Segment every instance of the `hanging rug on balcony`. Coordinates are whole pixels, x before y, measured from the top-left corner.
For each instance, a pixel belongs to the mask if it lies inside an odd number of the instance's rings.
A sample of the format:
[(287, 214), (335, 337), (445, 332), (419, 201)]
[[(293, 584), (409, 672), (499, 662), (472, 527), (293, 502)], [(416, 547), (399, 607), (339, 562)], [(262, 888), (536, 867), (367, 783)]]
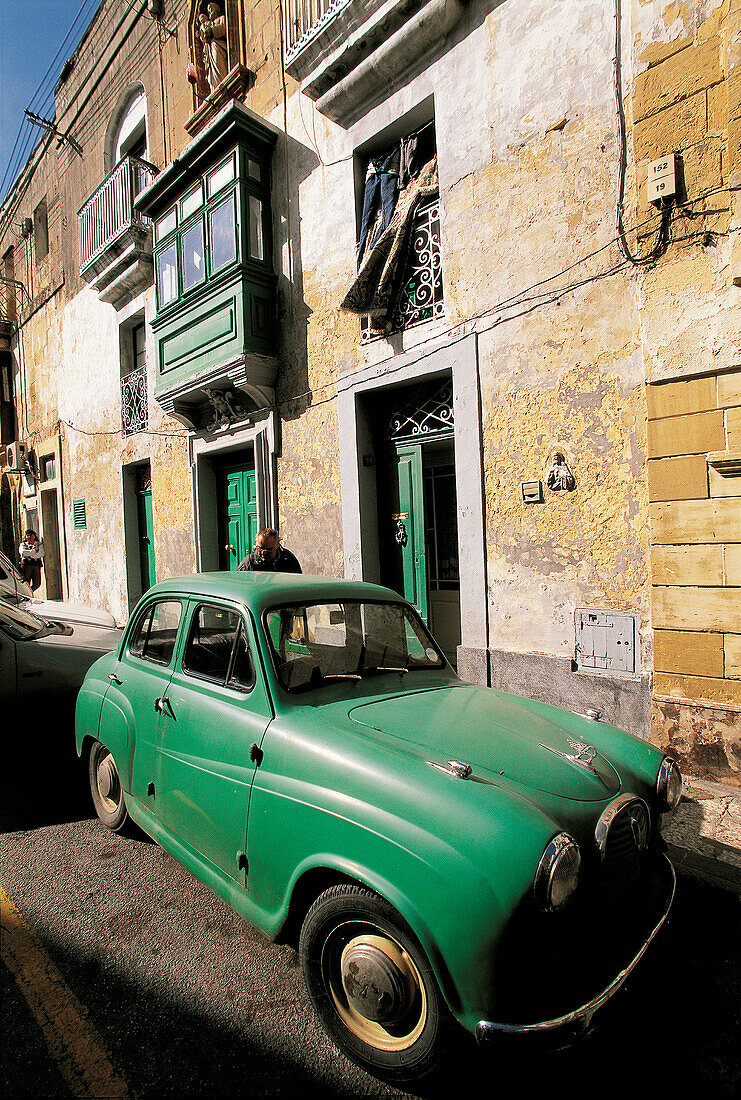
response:
[(370, 315), (372, 327), (382, 327), (392, 309), (400, 275), (406, 261), (415, 214), (420, 205), (438, 196), (438, 179), (437, 158), (433, 157), (421, 170), (417, 178), (412, 180), (400, 195), (390, 223), (372, 247), (368, 248), (356, 277), (340, 304), (340, 308), (354, 313)]

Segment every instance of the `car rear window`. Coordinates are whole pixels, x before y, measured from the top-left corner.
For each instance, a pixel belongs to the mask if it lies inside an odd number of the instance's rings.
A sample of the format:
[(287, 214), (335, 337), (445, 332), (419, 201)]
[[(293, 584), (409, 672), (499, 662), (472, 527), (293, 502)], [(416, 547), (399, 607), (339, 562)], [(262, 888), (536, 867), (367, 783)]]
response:
[(134, 629), (129, 646), (129, 653), (133, 656), (166, 666), (170, 663), (176, 640), (182, 609), (180, 601), (167, 600), (152, 604), (143, 612)]
[(197, 607), (193, 615), (182, 663), (183, 671), (188, 675), (237, 690), (248, 691), (254, 686), (255, 678), (244, 623), (237, 612), (211, 604), (202, 604)]

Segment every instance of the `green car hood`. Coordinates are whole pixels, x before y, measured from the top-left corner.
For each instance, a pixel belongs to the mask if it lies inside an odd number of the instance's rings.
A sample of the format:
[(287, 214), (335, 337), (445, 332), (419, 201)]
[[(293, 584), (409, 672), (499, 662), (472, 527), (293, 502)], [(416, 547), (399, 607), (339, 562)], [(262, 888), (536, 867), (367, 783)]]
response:
[(461, 685), (401, 694), (350, 708), (349, 716), (353, 721), (419, 747), (433, 763), (444, 766), (452, 759), (472, 765), (473, 773), (493, 779), (499, 777), (537, 791), (576, 801), (601, 801), (614, 795), (620, 790), (620, 778), (608, 760), (593, 750), (583, 754), (583, 763), (576, 760), (579, 744), (589, 745), (590, 720), (550, 707), (548, 717), (533, 712), (526, 701), (488, 688)]

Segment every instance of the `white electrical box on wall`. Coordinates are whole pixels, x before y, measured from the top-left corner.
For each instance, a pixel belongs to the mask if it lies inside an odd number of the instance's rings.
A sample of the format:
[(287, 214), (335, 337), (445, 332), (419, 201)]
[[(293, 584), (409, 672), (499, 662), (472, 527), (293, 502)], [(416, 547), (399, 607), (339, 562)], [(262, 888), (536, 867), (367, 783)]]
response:
[(619, 675), (635, 675), (637, 671), (637, 633), (635, 616), (628, 614), (601, 610), (577, 609), (575, 613), (576, 639), (576, 664), (579, 671), (615, 673)]
[(650, 203), (674, 196), (676, 192), (675, 160), (673, 152), (661, 158), (650, 163), (648, 169), (647, 199)]

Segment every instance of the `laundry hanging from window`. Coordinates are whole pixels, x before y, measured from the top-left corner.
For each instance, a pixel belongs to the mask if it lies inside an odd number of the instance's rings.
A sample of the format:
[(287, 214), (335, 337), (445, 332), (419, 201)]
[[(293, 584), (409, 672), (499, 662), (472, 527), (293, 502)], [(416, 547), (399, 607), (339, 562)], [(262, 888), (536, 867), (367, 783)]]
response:
[[(382, 207), (370, 234), (371, 242), (364, 251), (356, 278), (340, 304), (340, 308), (359, 314), (369, 314), (373, 328), (384, 328), (392, 311), (400, 277), (404, 269), (409, 253), (415, 214), (420, 205), (437, 197), (438, 191), (437, 158), (435, 154), (399, 193), (389, 220), (384, 224), (384, 212)], [(380, 232), (376, 227), (379, 217), (381, 221)], [(402, 158), (400, 152), (399, 165), (400, 171)]]
[(404, 190), (434, 152), (434, 123), (427, 123), (424, 127), (404, 137), (392, 146), (369, 159), (365, 180), (360, 232), (357, 247), (357, 265), (361, 265), (366, 247), (375, 243), (391, 221), (400, 192)]

